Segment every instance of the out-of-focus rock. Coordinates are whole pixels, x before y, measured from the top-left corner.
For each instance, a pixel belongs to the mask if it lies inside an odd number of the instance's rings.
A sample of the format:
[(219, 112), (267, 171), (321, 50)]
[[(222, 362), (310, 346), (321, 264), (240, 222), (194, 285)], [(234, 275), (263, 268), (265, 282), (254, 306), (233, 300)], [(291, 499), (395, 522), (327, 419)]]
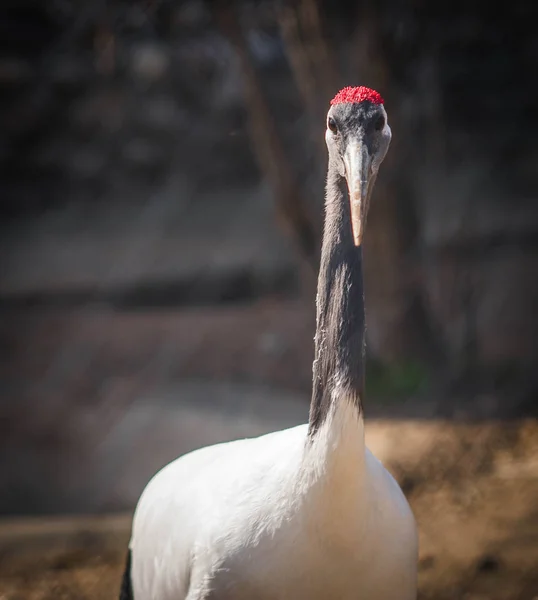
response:
[(161, 44), (150, 42), (136, 44), (131, 50), (130, 63), (131, 70), (135, 78), (145, 83), (153, 83), (162, 79), (167, 73), (170, 63), (169, 55), (165, 46)]

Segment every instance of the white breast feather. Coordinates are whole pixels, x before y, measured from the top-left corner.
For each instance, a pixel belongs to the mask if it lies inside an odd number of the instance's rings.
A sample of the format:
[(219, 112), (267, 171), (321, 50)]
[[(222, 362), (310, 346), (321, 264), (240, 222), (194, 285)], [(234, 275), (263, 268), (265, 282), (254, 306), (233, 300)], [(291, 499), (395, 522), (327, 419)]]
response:
[(155, 476), (142, 495), (135, 514), (131, 544), (133, 555), (132, 577), (136, 600), (168, 600), (212, 598), (220, 600), (307, 598), (356, 598), (357, 590), (368, 590), (367, 600), (410, 600), (416, 597), (416, 530), (411, 512), (400, 488), (381, 464), (364, 446), (363, 423), (352, 403), (340, 401), (314, 440), (307, 441), (307, 426), (301, 426), (249, 440), (243, 440), (201, 449), (174, 461)]

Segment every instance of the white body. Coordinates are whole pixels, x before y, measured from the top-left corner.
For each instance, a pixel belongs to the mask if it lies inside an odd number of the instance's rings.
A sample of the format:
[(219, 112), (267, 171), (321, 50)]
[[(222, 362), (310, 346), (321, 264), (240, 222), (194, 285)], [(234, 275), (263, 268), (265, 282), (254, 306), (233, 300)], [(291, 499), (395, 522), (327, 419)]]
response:
[(131, 575), (135, 600), (416, 600), (417, 538), (415, 522), (409, 506), (397, 483), (365, 446), (363, 421), (352, 404), (344, 400), (338, 402), (313, 441), (308, 440), (306, 425), (262, 436), (203, 448), (177, 459), (158, 473), (148, 485), (139, 502), (135, 515), (131, 542), (132, 558)]

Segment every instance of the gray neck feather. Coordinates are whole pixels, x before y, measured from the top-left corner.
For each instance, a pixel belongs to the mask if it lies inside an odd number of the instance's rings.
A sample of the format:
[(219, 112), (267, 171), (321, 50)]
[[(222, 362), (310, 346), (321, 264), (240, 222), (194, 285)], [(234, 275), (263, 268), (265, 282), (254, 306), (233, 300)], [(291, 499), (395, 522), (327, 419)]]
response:
[(361, 400), (364, 394), (365, 310), (364, 306), (362, 260), (362, 248), (354, 245), (352, 235), (348, 194), (345, 180), (330, 163), (327, 181), (325, 222), (317, 294), (317, 317), (315, 341), (315, 358), (313, 366), (313, 389), (310, 409), (309, 435), (313, 436), (324, 422), (333, 403), (340, 401), (335, 390), (344, 390), (356, 405), (358, 413), (362, 410)]

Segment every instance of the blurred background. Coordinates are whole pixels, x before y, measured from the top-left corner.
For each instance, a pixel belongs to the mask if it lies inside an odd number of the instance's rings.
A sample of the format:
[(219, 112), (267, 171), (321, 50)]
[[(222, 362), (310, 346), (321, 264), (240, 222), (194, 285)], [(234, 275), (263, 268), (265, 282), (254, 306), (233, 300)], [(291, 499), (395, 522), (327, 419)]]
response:
[(131, 512), (148, 478), (170, 459), (199, 446), (294, 425), (307, 420), (313, 351), (315, 289), (323, 219), (324, 178), (326, 173), (325, 116), (331, 98), (343, 85), (368, 85), (383, 94), (394, 138), (374, 192), (365, 242), (368, 357), (366, 413), (370, 446), (396, 476), (412, 502), (421, 531), (421, 593), (423, 598), (522, 599), (538, 598), (538, 317), (538, 237), (536, 124), (532, 115), (538, 99), (532, 69), (538, 54), (532, 3), (518, 1), (491, 8), (483, 2), (416, 2), (325, 0), (207, 2), (203, 0), (4, 0), (0, 13), (0, 545), (0, 592), (2, 599), (114, 598), (128, 536)]

